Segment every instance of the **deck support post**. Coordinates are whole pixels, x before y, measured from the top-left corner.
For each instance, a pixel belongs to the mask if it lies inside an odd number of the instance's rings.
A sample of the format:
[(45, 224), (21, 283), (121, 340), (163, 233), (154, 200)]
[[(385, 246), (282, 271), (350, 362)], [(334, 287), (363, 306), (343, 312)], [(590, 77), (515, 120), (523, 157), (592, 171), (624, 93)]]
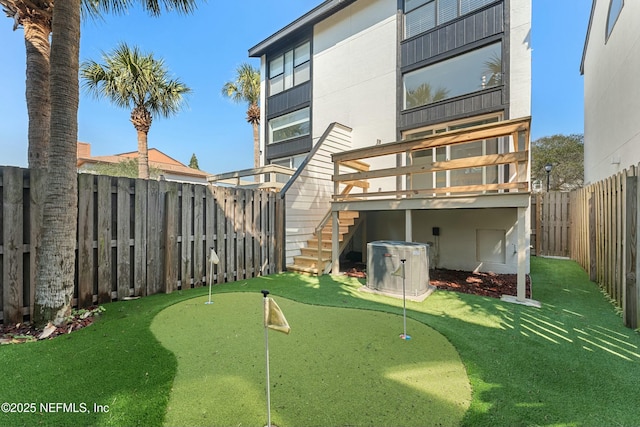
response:
[(517, 209), (517, 300), (522, 303), (526, 298), (526, 218), (527, 208), (519, 207)]
[(411, 242), (413, 241), (412, 234), (412, 210), (407, 209), (406, 211), (405, 209), (405, 241), (407, 242)]
[(332, 266), (331, 275), (338, 275), (340, 271), (339, 258), (339, 228), (338, 211), (332, 211)]

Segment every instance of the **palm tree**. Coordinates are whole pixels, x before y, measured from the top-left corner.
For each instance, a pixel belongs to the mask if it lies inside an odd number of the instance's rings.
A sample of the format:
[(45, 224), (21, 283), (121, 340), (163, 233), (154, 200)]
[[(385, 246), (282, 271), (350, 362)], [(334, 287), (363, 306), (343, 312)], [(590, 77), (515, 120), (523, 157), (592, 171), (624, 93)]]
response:
[(182, 107), (185, 95), (192, 91), (181, 81), (169, 78), (169, 73), (163, 61), (155, 59), (152, 54), (143, 54), (138, 47), (130, 48), (126, 43), (122, 43), (113, 51), (109, 54), (103, 53), (104, 65), (91, 60), (86, 61), (81, 65), (80, 74), (86, 89), (97, 97), (103, 96), (119, 107), (132, 109), (130, 119), (137, 132), (138, 138), (138, 172), (139, 178), (149, 179), (148, 152), (147, 137), (154, 115), (169, 117), (177, 113)]
[(248, 103), (247, 115), (246, 120), (253, 126), (254, 152), (254, 168), (260, 167), (260, 145), (259, 134), (260, 112), (259, 102), (260, 96), (260, 73), (258, 69), (246, 63), (242, 63), (236, 70), (236, 76), (235, 81), (230, 81), (225, 83), (222, 89), (222, 94), (237, 103), (242, 102)]
[[(51, 109), (49, 97), (50, 47), (49, 37), (51, 33), (54, 1), (48, 0), (0, 0), (0, 6), (5, 13), (13, 22), (13, 31), (23, 26), (26, 50), (26, 102), (29, 121), (28, 130), (28, 152), (29, 168), (45, 170), (47, 166), (48, 152), (50, 134), (50, 114)], [(81, 17), (88, 17), (97, 18), (106, 13), (123, 13), (133, 4), (135, 0), (81, 0)], [(195, 0), (164, 0), (160, 3), (156, 0), (139, 1), (144, 10), (155, 16), (160, 15), (162, 6), (168, 10), (176, 10), (182, 13), (191, 13), (195, 7)]]
[(434, 91), (429, 83), (424, 83), (413, 90), (408, 90), (406, 93), (406, 107), (407, 109), (424, 105), (445, 99), (448, 96), (449, 90), (444, 88), (439, 88)]
[(77, 231), (77, 180), (76, 165), (77, 117), (79, 94), (77, 76), (79, 64), (80, 8), (80, 0), (59, 1), (53, 12), (52, 27), (54, 36), (51, 47), (51, 63), (50, 84), (51, 114), (49, 160), (45, 201), (43, 209), (43, 230), (41, 244), (37, 249), (36, 279), (34, 321), (38, 326), (50, 320), (55, 324), (61, 324), (70, 313), (74, 284), (76, 229)]
[(0, 0), (0, 5), (7, 16), (13, 19), (13, 30), (17, 30), (21, 25), (24, 29), (24, 34), (26, 50), (26, 92), (27, 110), (29, 119), (28, 132), (28, 158), (30, 167), (37, 169), (46, 169), (49, 140), (50, 111), (49, 92), (49, 58), (50, 50), (49, 35), (51, 31), (51, 23), (53, 7), (53, 2), (44, 0), (34, 0), (27, 2), (16, 0)]
[[(74, 283), (75, 257), (74, 253), (77, 224), (77, 176), (76, 166), (77, 118), (79, 84), (78, 80), (79, 62), (81, 0), (62, 0), (53, 11), (51, 27), (53, 33), (49, 67), (45, 68), (48, 74), (50, 69), (50, 85), (45, 86), (51, 105), (49, 161), (43, 217), (44, 229), (41, 244), (37, 248), (33, 322), (37, 325), (42, 325), (48, 321), (58, 324), (62, 324), (71, 308)], [(131, 0), (87, 0), (93, 10), (116, 11), (131, 4)], [(165, 6), (181, 12), (191, 12), (194, 8), (194, 0), (162, 0)], [(144, 9), (157, 16), (160, 10), (157, 0), (140, 1)], [(2, 0), (4, 6), (9, 0)]]

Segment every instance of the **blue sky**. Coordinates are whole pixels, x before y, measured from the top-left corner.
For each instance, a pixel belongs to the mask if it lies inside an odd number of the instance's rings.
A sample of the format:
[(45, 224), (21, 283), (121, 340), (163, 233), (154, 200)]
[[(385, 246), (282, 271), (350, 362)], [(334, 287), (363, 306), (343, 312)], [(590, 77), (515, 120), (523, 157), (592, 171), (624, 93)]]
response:
[[(85, 21), (82, 27), (80, 60), (93, 59), (101, 62), (101, 52), (112, 50), (120, 41), (139, 46), (144, 52), (152, 52), (156, 58), (163, 58), (171, 73), (193, 89), (186, 108), (175, 117), (155, 119), (150, 130), (148, 144), (187, 164), (195, 152), (200, 168), (212, 174), (253, 167), (252, 130), (245, 120), (246, 105), (232, 103), (221, 95), (221, 88), (226, 81), (233, 79), (236, 67), (244, 61), (259, 66), (258, 58), (248, 58), (248, 49), (319, 4), (323, 0), (245, 0), (236, 4), (242, 8), (232, 8), (228, 2), (210, 0), (201, 4), (194, 15), (184, 16), (167, 13), (158, 18), (151, 18), (136, 9), (125, 16), (108, 16), (102, 21)], [(589, 0), (532, 0), (532, 140), (555, 134), (583, 133), (583, 81), (579, 69), (591, 4)], [(0, 165), (27, 166), (27, 116), (25, 100), (25, 47), (22, 29), (12, 32), (12, 19), (0, 19), (0, 61), (3, 73), (3, 89), (0, 98)], [(136, 132), (129, 120), (129, 111), (115, 107), (105, 100), (97, 100), (81, 91), (78, 140), (91, 143), (93, 155), (107, 155), (137, 150)]]

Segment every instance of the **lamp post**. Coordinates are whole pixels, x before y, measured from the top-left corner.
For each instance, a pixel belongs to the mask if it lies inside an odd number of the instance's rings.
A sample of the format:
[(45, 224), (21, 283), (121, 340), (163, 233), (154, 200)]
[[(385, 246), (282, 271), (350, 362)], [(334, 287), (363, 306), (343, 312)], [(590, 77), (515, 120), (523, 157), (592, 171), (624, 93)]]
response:
[(547, 178), (547, 192), (551, 191), (550, 190), (550, 173), (553, 167), (554, 166), (550, 163), (546, 163), (548, 164), (545, 164), (544, 168), (546, 172)]

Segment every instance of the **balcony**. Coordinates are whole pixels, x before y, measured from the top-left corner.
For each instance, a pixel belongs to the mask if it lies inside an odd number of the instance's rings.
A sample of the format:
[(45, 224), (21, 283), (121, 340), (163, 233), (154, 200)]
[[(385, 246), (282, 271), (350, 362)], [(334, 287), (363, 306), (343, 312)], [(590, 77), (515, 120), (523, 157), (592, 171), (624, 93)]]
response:
[[(530, 189), (529, 176), (529, 159), (530, 117), (475, 126), (423, 137), (333, 154), (334, 170), (333, 210), (422, 209), (468, 207), (527, 207)], [(370, 164), (370, 169), (345, 173), (344, 168), (358, 163)], [(360, 187), (361, 191), (344, 192), (345, 188)]]

